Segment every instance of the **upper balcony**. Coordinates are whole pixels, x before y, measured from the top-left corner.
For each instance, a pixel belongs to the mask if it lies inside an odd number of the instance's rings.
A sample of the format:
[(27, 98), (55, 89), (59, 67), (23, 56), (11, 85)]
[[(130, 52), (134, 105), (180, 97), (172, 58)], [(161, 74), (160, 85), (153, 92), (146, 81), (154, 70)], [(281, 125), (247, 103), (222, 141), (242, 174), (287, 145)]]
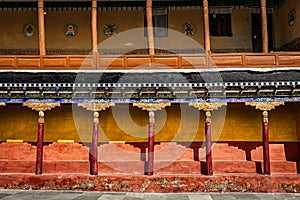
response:
[[(147, 1), (90, 1), (80, 0), (69, 2), (44, 0), (29, 1), (24, 0), (20, 2), (4, 1), (0, 2), (0, 27), (7, 27), (0, 30), (0, 70), (127, 70), (140, 69), (147, 70), (180, 69), (237, 68), (263, 68), (300, 67), (300, 28), (300, 20), (296, 20), (296, 10), (300, 10), (300, 2), (296, 0), (266, 0), (264, 6), (259, 0), (226, 1), (215, 0), (165, 1), (152, 1), (151, 11), (145, 9)], [(148, 34), (150, 19), (154, 27), (153, 36)], [(150, 11), (153, 18), (147, 17)]]

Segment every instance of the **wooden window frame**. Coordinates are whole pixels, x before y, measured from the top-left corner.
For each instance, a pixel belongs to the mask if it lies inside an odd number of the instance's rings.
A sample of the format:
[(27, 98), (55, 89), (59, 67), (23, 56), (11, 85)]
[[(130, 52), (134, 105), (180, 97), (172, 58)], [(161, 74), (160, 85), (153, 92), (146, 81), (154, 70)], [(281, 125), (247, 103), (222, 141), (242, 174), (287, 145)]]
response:
[(210, 35), (213, 37), (232, 37), (232, 30), (231, 13), (221, 14), (216, 13), (213, 13), (209, 14), (210, 31)]

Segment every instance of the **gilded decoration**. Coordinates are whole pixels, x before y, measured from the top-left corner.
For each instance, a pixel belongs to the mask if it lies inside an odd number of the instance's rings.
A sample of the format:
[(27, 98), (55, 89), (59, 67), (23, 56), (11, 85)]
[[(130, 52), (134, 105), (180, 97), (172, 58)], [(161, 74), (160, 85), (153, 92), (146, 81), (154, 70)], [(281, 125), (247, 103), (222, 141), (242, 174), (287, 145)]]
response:
[(110, 107), (112, 106), (116, 106), (115, 105), (114, 103), (107, 102), (103, 103), (99, 103), (97, 102), (95, 103), (78, 103), (78, 106), (80, 106), (88, 110), (96, 112), (97, 111), (101, 111), (105, 110)]
[(164, 108), (168, 106), (171, 106), (171, 103), (169, 102), (164, 102), (162, 103), (133, 103), (133, 106), (138, 106), (136, 107), (143, 109), (141, 110), (146, 110), (150, 112), (153, 111), (162, 110), (160, 109)]
[(45, 122), (44, 119), (44, 112), (43, 111), (39, 111), (39, 116), (38, 123), (44, 123)]
[(154, 111), (150, 111), (149, 114), (149, 123), (150, 123), (154, 124), (155, 122), (155, 115)]
[(94, 123), (99, 123), (99, 112), (95, 111), (94, 114)]
[(23, 103), (23, 107), (24, 106), (31, 108), (33, 110), (38, 111), (42, 111), (51, 110), (53, 108), (60, 106), (60, 103), (36, 103), (30, 102), (27, 102)]
[(268, 123), (268, 111), (263, 111), (262, 114), (263, 118), (263, 122), (266, 123)]
[(246, 107), (247, 105), (255, 107), (255, 108), (260, 110), (263, 111), (269, 111), (273, 109), (275, 109), (276, 106), (284, 105), (284, 102), (283, 101), (280, 101), (276, 102), (245, 102)]
[(206, 114), (206, 123), (211, 123), (211, 111), (206, 111), (205, 116)]
[(6, 106), (6, 103), (2, 102), (1, 101), (0, 106)]
[(192, 106), (199, 109), (199, 110), (210, 111), (216, 110), (223, 106), (225, 106), (228, 104), (225, 102), (214, 102), (210, 103), (204, 102), (191, 102), (190, 101), (189, 106)]

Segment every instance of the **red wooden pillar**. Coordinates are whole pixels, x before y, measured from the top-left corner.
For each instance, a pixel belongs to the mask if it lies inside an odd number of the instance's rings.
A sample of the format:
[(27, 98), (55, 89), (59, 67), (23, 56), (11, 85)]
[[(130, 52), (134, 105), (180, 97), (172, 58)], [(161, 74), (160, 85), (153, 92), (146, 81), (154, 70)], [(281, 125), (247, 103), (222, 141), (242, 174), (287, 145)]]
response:
[(98, 136), (99, 118), (99, 114), (98, 112), (94, 112), (94, 117), (93, 130), (92, 141), (92, 145), (90, 151), (90, 174), (93, 175), (98, 175)]
[(269, 145), (268, 128), (268, 111), (263, 110), (265, 111), (262, 112), (263, 118), (263, 151), (264, 173), (266, 175), (270, 175), (270, 160)]
[(211, 144), (212, 146), (211, 139), (211, 111), (206, 111), (206, 120), (205, 127), (206, 145), (206, 161), (207, 175), (213, 175), (212, 162), (212, 155)]
[(44, 113), (43, 111), (39, 111), (38, 128), (37, 146), (36, 161), (36, 172), (35, 172), (38, 176), (38, 174), (42, 174), (43, 155), (43, 147), (44, 129)]
[(154, 117), (154, 113), (153, 111), (149, 111), (149, 123), (148, 140), (148, 170), (147, 174), (149, 175), (153, 175), (154, 167), (154, 124), (155, 122)]

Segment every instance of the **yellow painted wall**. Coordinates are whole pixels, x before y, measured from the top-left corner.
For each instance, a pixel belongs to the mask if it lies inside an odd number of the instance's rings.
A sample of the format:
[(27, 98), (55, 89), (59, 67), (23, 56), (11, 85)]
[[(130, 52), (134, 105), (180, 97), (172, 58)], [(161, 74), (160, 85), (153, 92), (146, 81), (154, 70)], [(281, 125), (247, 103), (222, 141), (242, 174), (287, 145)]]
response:
[(232, 37), (215, 37), (211, 36), (211, 49), (217, 51), (223, 52), (240, 51), (252, 51), (251, 29), (251, 13), (247, 10), (233, 10), (231, 18), (232, 24)]
[[(275, 11), (274, 16), (274, 21), (275, 41), (275, 47), (278, 48), (290, 42), (295, 39), (300, 37), (300, 28), (299, 30), (300, 24), (299, 14), (300, 8), (300, 1), (298, 0), (288, 0), (290, 1), (286, 1), (284, 5)], [(295, 9), (296, 11), (296, 20), (294, 25), (289, 27), (288, 22), (288, 14), (291, 9)]]
[[(38, 26), (36, 12), (34, 11), (18, 11), (14, 12), (4, 11), (0, 11), (0, 49), (38, 49)], [(33, 23), (36, 27), (36, 33), (34, 36), (30, 37), (26, 37), (23, 33), (23, 26), (28, 23)]]
[[(261, 112), (253, 107), (247, 106), (241, 103), (235, 103), (222, 108), (212, 113), (213, 118), (212, 123), (212, 137), (214, 141), (219, 141), (223, 142), (232, 141), (250, 141), (257, 142), (262, 141), (262, 135)], [(204, 112), (185, 105), (173, 104), (172, 106), (156, 113), (155, 141), (204, 141)], [(133, 105), (117, 104), (116, 106), (100, 113), (100, 128), (99, 141), (112, 141), (143, 142), (147, 142), (147, 130), (148, 116), (147, 112), (132, 106)], [(45, 112), (45, 142), (53, 142), (60, 139), (65, 140), (74, 140), (77, 142), (91, 142), (93, 120), (91, 111), (88, 111), (74, 104), (72, 109), (72, 105), (68, 104)], [(10, 104), (5, 107), (1, 107), (0, 124), (0, 141), (5, 141), (8, 139), (20, 139), (30, 142), (36, 142), (37, 132), (37, 112), (24, 107), (20, 104), (12, 105)], [(269, 137), (271, 142), (293, 142), (300, 141), (300, 135), (299, 131), (300, 123), (299, 118), (300, 112), (298, 104), (294, 103), (288, 103), (287, 105), (279, 107), (275, 110), (270, 111), (269, 116), (270, 127), (269, 130)]]
[[(46, 49), (74, 49), (91, 50), (91, 22), (90, 24), (91, 18), (91, 11), (48, 11), (46, 15), (45, 15)], [(77, 25), (78, 29), (78, 34), (75, 36), (70, 38), (66, 37), (64, 31), (63, 32), (64, 26), (69, 23), (73, 23)]]
[[(46, 42), (46, 49), (50, 50), (57, 49), (80, 49), (84, 51), (91, 49), (91, 11), (47, 11), (45, 16)], [(147, 39), (144, 35), (144, 10), (122, 11), (98, 11), (98, 41), (100, 43), (107, 39), (113, 39), (116, 41), (107, 43), (103, 48), (129, 48), (138, 49), (147, 47)], [(202, 9), (195, 9), (191, 10), (168, 10), (168, 27), (170, 30), (167, 38), (155, 38), (155, 43), (156, 47), (161, 48), (177, 49), (200, 48), (204, 46), (203, 13)], [(37, 34), (31, 38), (26, 38), (22, 32), (22, 28), (26, 23), (31, 22), (37, 25), (37, 13), (33, 11), (25, 12), (13, 11), (15, 12), (1, 12), (0, 21), (1, 27), (6, 27), (1, 29), (0, 42), (1, 48), (18, 48), (23, 49), (38, 48), (38, 29), (36, 32)], [(211, 37), (211, 45), (212, 49), (218, 51), (233, 51), (229, 49), (242, 50), (251, 50), (251, 13), (247, 10), (233, 10), (232, 17), (232, 25), (233, 37)], [(122, 37), (109, 38), (103, 33), (104, 25), (110, 23), (115, 23), (118, 27), (117, 32), (123, 34)], [(64, 26), (68, 23), (75, 23), (78, 27), (78, 32), (77, 36), (70, 38), (66, 37), (63, 31)], [(182, 25), (187, 22), (192, 22), (196, 28), (196, 32), (194, 36), (187, 36), (183, 35)], [(131, 30), (139, 28), (139, 34)], [(134, 43), (131, 47), (125, 46), (129, 43)], [(125, 31), (128, 32), (127, 36)]]

